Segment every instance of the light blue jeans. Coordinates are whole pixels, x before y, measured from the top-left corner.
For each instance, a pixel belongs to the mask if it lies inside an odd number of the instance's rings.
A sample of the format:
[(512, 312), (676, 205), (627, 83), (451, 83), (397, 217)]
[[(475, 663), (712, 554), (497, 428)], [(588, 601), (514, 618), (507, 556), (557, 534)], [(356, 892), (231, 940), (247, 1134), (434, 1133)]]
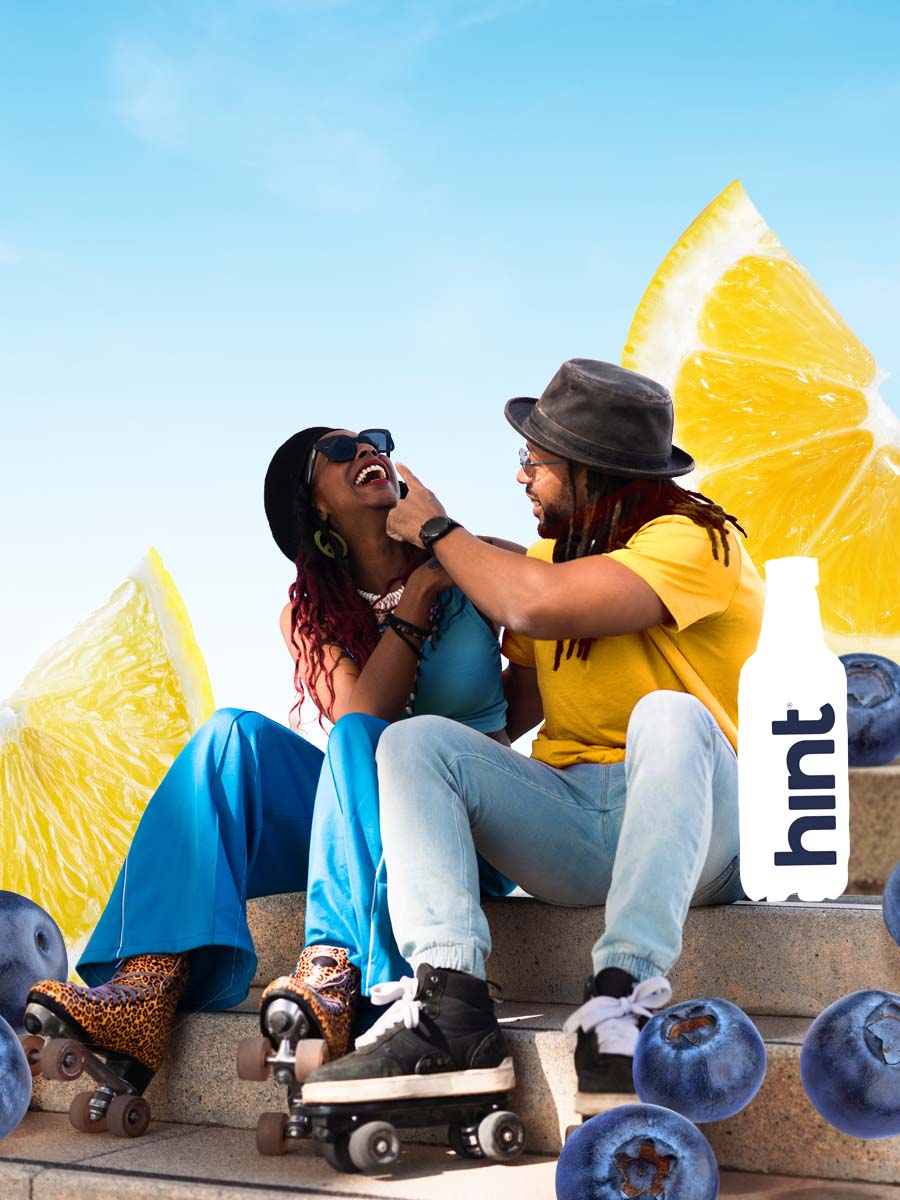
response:
[(383, 846), (388, 876), (388, 902), (398, 948), (414, 970), (423, 962), (484, 976), (491, 945), (488, 925), (480, 906), (476, 851), (533, 897), (558, 905), (589, 906), (605, 904), (605, 928), (592, 950), (594, 972), (616, 965), (640, 980), (667, 972), (681, 952), (683, 924), (690, 906), (731, 903), (744, 897), (739, 874), (739, 823), (736, 755), (707, 708), (690, 694), (659, 690), (640, 699), (627, 726), (625, 763), (576, 765), (565, 769), (553, 769), (444, 718), (423, 715), (394, 725), (384, 731), (377, 752)]

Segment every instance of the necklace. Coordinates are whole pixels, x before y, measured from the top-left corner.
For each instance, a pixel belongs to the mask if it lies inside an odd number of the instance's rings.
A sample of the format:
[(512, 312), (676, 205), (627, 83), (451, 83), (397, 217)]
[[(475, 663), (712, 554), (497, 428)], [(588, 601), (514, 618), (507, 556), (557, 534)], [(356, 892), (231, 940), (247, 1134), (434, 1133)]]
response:
[(393, 609), (398, 603), (404, 592), (404, 585), (382, 596), (366, 591), (360, 588), (356, 589), (359, 595), (367, 602), (379, 609)]

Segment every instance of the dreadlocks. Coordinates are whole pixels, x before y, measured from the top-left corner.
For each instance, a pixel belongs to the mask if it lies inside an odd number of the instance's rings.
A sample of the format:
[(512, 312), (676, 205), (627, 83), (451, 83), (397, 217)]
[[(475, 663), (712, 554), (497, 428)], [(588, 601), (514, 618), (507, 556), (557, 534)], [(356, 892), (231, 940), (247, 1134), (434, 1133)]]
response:
[[(714, 560), (718, 561), (720, 542), (725, 567), (729, 565), (729, 546), (726, 521), (747, 536), (737, 519), (703, 494), (683, 488), (671, 479), (625, 478), (587, 468), (587, 505), (582, 509), (577, 508), (576, 498), (575, 464), (568, 462), (568, 473), (574, 508), (566, 529), (555, 541), (553, 562), (562, 562), (621, 549), (641, 526), (662, 515), (683, 515), (707, 530)], [(577, 658), (586, 660), (596, 638), (582, 638), (569, 640), (566, 659), (576, 653)], [(557, 640), (554, 670), (559, 668), (565, 646), (563, 640)]]

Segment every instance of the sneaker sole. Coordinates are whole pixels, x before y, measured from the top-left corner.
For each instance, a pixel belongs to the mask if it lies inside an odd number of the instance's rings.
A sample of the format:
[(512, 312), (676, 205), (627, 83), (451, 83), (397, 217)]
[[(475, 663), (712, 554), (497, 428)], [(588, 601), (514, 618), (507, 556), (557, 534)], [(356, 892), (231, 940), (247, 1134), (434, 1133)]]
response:
[(302, 1089), (302, 1102), (304, 1106), (318, 1104), (364, 1103), (369, 1101), (467, 1096), (506, 1091), (515, 1088), (515, 1075), (512, 1057), (508, 1057), (496, 1068), (464, 1070), (423, 1075), (410, 1075), (382, 1078), (349, 1079), (306, 1083)]
[(575, 1112), (583, 1116), (592, 1116), (604, 1113), (614, 1108), (624, 1105), (641, 1103), (636, 1093), (585, 1093), (580, 1091), (576, 1093), (574, 1105)]

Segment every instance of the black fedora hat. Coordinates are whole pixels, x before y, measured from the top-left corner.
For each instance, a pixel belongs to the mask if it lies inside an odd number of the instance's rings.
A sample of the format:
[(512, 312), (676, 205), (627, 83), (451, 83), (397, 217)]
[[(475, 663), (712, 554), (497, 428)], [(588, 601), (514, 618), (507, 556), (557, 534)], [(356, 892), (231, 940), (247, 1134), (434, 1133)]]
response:
[(662, 385), (642, 375), (611, 363), (577, 358), (563, 363), (539, 399), (528, 397), (511, 398), (505, 405), (505, 416), (512, 426), (526, 438), (570, 461), (622, 476), (668, 478), (687, 474), (696, 466), (692, 457), (671, 443), (674, 419), (671, 395)]
[(274, 539), (281, 550), (293, 563), (296, 559), (299, 543), (299, 530), (311, 504), (305, 484), (305, 472), (313, 444), (331, 431), (331, 427), (310, 427), (291, 436), (276, 451), (267, 470), (264, 486), (264, 502), (267, 519)]

